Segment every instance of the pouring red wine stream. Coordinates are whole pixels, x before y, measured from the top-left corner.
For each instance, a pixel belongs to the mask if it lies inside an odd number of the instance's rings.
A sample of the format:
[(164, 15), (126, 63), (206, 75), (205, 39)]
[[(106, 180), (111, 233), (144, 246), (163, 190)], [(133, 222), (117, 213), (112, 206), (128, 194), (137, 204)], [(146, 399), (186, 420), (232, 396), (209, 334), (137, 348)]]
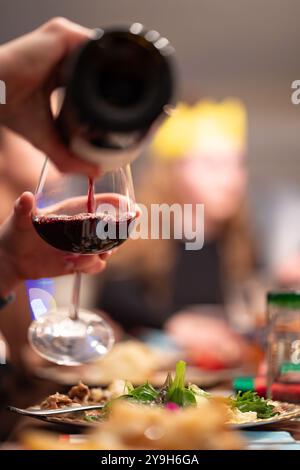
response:
[(88, 180), (88, 189), (87, 208), (87, 212), (90, 213), (94, 214), (95, 210), (95, 204), (94, 185), (94, 179), (90, 177)]

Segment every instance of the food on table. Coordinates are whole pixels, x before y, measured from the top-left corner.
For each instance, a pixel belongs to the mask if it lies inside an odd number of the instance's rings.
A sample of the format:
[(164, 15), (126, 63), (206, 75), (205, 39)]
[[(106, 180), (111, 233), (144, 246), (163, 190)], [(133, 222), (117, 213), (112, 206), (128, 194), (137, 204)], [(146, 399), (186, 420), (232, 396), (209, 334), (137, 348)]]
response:
[[(107, 404), (112, 400), (122, 395), (125, 387), (125, 381), (121, 380), (116, 380), (110, 384), (110, 386), (104, 389), (102, 388), (90, 388), (81, 382), (71, 388), (66, 395), (58, 393), (49, 396), (41, 403), (40, 408), (43, 409), (60, 409), (66, 407), (72, 407), (76, 408), (79, 405)], [(92, 422), (103, 419), (103, 411), (98, 409), (99, 410), (88, 410), (80, 414), (81, 418), (85, 422)], [(78, 412), (76, 414), (70, 416), (78, 419)]]
[(238, 424), (271, 418), (286, 411), (284, 404), (267, 400), (258, 396), (254, 391), (240, 392), (235, 396), (225, 398), (211, 395), (194, 384), (186, 384), (185, 377), (186, 365), (184, 361), (178, 361), (175, 376), (168, 374), (162, 387), (156, 388), (149, 382), (134, 387), (129, 381), (117, 380), (113, 382), (106, 388), (90, 388), (81, 382), (71, 388), (67, 395), (55, 394), (50, 396), (40, 404), (41, 408), (54, 409), (80, 405), (103, 404), (103, 409), (92, 410), (67, 415), (85, 423), (93, 423), (107, 419), (116, 401), (120, 401), (141, 406), (146, 410), (145, 405), (149, 405), (153, 408), (160, 408), (174, 411), (184, 408), (191, 408), (192, 412), (203, 406), (210, 408), (215, 406), (222, 407), (227, 423)]
[(138, 405), (122, 401), (116, 401), (113, 405), (108, 420), (94, 430), (91, 435), (90, 440), (94, 448), (115, 449), (196, 449), (202, 450), (209, 449), (239, 449), (244, 445), (238, 434), (229, 429), (226, 425), (226, 414), (223, 409), (216, 404), (202, 403), (196, 410), (190, 407), (178, 409), (175, 412), (166, 408)]
[(268, 419), (274, 417), (280, 413), (280, 404), (276, 402), (259, 397), (255, 392), (238, 392), (237, 397), (229, 397), (228, 418), (228, 422), (235, 424), (239, 424), (247, 422), (254, 422), (260, 419)]
[(167, 408), (155, 406), (147, 406), (116, 399), (111, 408), (108, 419), (93, 429), (92, 433), (87, 434), (82, 443), (61, 442), (55, 435), (37, 432), (27, 432), (21, 437), (22, 444), (27, 448), (36, 450), (53, 449), (121, 450), (132, 449), (168, 449), (172, 450), (193, 449), (203, 450), (212, 449), (241, 449), (244, 443), (237, 432), (230, 429), (226, 426), (226, 414), (223, 408), (216, 403), (203, 402), (199, 407), (193, 408), (189, 407), (177, 409), (175, 412)]
[(84, 384), (81, 382), (79, 382), (79, 383), (71, 388), (68, 394), (70, 398), (79, 402), (83, 402), (89, 399), (90, 395), (89, 387)]
[(231, 397), (229, 404), (232, 411), (233, 409), (233, 418), (240, 423), (239, 419), (241, 419), (243, 415), (248, 414), (248, 421), (256, 420), (257, 418), (262, 419), (267, 419), (272, 417), (279, 413), (276, 407), (276, 403), (258, 396), (256, 392), (249, 391), (245, 392), (241, 392), (239, 391), (235, 397)]
[(109, 383), (114, 380), (119, 379), (128, 380), (134, 383), (139, 383), (145, 381), (154, 374), (154, 372), (160, 368), (161, 362), (157, 353), (143, 343), (138, 341), (132, 340), (128, 341), (117, 343), (109, 353), (96, 363), (99, 378), (103, 376), (103, 383)]
[(58, 393), (48, 396), (40, 405), (41, 409), (57, 409), (64, 406), (71, 406), (73, 403), (71, 398), (70, 398), (66, 395)]

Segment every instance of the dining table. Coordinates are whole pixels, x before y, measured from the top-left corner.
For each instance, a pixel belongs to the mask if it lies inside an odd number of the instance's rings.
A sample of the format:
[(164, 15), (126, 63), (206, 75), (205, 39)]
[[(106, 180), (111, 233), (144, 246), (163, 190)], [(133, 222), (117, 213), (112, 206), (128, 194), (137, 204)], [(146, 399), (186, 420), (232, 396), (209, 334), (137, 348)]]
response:
[[(240, 431), (243, 435), (248, 450), (300, 450), (300, 417), (294, 419), (266, 425), (246, 428)], [(20, 442), (20, 436), (28, 430), (56, 432), (61, 439), (67, 440), (71, 438), (76, 441), (76, 436), (80, 436), (85, 430), (81, 427), (64, 424), (57, 424), (44, 422), (30, 417), (17, 415), (7, 410), (2, 410), (0, 417), (13, 423), (12, 428), (1, 445), (0, 450), (7, 449), (22, 449)], [(31, 383), (31, 394), (29, 394), (31, 403), (25, 403), (20, 401), (16, 404), (24, 407), (32, 405), (32, 400), (37, 403), (43, 400), (47, 395), (56, 392), (63, 393), (67, 390), (64, 385), (55, 384), (51, 381), (34, 378)], [(208, 390), (213, 394), (227, 394), (232, 393), (231, 385), (231, 381), (226, 381)]]

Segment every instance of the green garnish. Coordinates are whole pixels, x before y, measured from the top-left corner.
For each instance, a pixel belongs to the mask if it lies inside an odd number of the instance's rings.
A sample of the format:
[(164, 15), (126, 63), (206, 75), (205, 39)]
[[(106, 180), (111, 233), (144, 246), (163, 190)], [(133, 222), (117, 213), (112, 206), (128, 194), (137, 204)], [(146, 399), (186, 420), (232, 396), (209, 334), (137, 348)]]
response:
[(257, 393), (252, 391), (248, 391), (244, 392), (240, 392), (234, 397), (230, 397), (230, 405), (234, 408), (238, 408), (242, 413), (252, 411), (257, 413), (257, 417), (262, 419), (266, 419), (271, 417), (277, 414), (274, 406), (270, 404), (263, 398), (259, 397)]
[[(165, 382), (161, 388), (157, 390), (152, 384), (148, 383), (135, 387), (129, 382), (125, 383), (123, 395), (113, 399), (104, 405), (101, 415), (87, 415), (84, 419), (89, 422), (100, 421), (109, 415), (111, 405), (118, 400), (123, 399), (148, 405), (154, 405), (163, 406), (169, 403), (174, 403), (180, 407), (195, 406), (204, 398), (209, 400), (212, 396), (194, 384), (185, 385), (186, 362), (180, 360), (176, 365), (176, 372), (174, 378), (169, 373)], [(270, 418), (278, 414), (274, 405), (270, 404), (266, 399), (260, 397), (256, 392), (250, 391), (243, 392), (239, 391), (235, 397), (233, 396), (226, 399), (227, 404), (243, 413), (250, 412), (257, 412), (257, 418), (264, 419)]]
[[(124, 394), (117, 399), (126, 399), (141, 403), (163, 405), (170, 402), (174, 403), (181, 407), (193, 405), (197, 404), (196, 396), (197, 394), (196, 390), (191, 386), (185, 387), (185, 378), (186, 364), (183, 360), (176, 363), (176, 373), (174, 379), (168, 373), (165, 383), (160, 390), (157, 390), (148, 382), (142, 385), (135, 387), (130, 383), (126, 381)], [(199, 392), (201, 390), (197, 388)]]
[(194, 391), (190, 388), (185, 386), (185, 378), (186, 364), (183, 360), (176, 363), (176, 373), (174, 378), (171, 382), (166, 395), (166, 402), (171, 402), (183, 407), (183, 406), (196, 405), (196, 399)]
[(143, 402), (154, 402), (158, 397), (159, 393), (152, 385), (147, 382), (148, 383), (146, 383), (135, 388), (130, 384), (131, 386), (127, 385), (128, 390), (127, 394), (123, 395), (123, 398), (127, 398), (132, 399), (136, 401)]
[(98, 415), (86, 415), (85, 417), (84, 415), (84, 420), (88, 422), (91, 422), (100, 421), (98, 420), (103, 418)]

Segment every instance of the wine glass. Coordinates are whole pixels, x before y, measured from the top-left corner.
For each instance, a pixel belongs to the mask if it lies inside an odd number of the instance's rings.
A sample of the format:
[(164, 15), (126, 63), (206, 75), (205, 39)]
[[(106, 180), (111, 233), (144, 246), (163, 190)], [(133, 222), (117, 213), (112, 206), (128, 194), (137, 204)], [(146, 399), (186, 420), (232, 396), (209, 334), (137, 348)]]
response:
[[(35, 229), (42, 239), (57, 249), (72, 253), (91, 255), (105, 252), (118, 246), (127, 239), (133, 226), (136, 215), (136, 210), (130, 165), (126, 166), (104, 174), (95, 181), (79, 175), (54, 175), (49, 172), (49, 163), (46, 158), (35, 194), (36, 205), (32, 218)], [(114, 343), (114, 337), (111, 327), (100, 316), (85, 309), (79, 308), (81, 273), (76, 271), (71, 304), (69, 308), (58, 308), (36, 319), (30, 326), (28, 336), (33, 349), (41, 356), (54, 363), (66, 365), (77, 365), (95, 360), (108, 352)]]

